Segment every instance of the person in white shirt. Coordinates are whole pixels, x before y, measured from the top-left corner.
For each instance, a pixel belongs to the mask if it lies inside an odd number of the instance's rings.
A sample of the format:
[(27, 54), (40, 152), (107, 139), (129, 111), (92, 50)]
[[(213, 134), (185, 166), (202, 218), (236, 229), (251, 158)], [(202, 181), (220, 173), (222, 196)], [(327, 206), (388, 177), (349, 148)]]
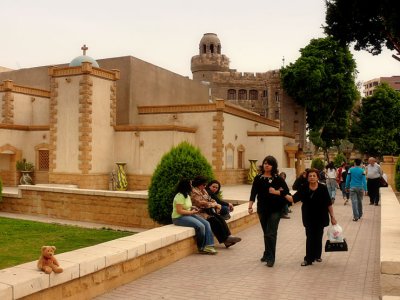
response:
[(332, 203), (334, 203), (336, 195), (336, 189), (337, 185), (336, 178), (336, 169), (334, 166), (333, 162), (330, 162), (326, 167), (326, 185), (328, 189), (329, 194), (331, 198)]
[(382, 171), (380, 166), (376, 161), (375, 157), (370, 157), (368, 160), (368, 164), (366, 168), (367, 176), (367, 183), (368, 193), (370, 200), (370, 205), (373, 205), (378, 206), (379, 201), (380, 197), (379, 189), (380, 187), (380, 178), (382, 175)]

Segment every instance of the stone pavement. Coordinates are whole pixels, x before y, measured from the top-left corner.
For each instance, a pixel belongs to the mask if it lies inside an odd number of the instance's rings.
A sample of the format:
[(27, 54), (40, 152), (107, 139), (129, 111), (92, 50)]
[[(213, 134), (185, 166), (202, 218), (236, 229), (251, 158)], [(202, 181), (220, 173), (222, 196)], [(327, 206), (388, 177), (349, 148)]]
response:
[[(380, 254), (380, 206), (369, 206), (369, 197), (364, 197), (364, 217), (357, 222), (353, 222), (351, 205), (344, 206), (340, 195), (334, 206), (336, 218), (342, 227), (349, 246), (349, 252), (323, 253), (323, 262), (304, 267), (300, 266), (305, 253), (305, 235), (301, 220), (301, 202), (292, 207), (291, 219), (282, 219), (279, 225), (276, 262), (274, 268), (269, 268), (259, 261), (263, 251), (262, 231), (259, 224), (237, 234), (243, 241), (228, 249), (218, 246), (219, 253), (215, 256), (193, 254), (177, 262), (96, 298), (98, 300), (125, 299), (231, 299), (280, 299), (284, 300), (313, 299), (380, 299)], [(250, 186), (232, 187), (224, 186), (223, 191), (225, 199), (248, 200)]]

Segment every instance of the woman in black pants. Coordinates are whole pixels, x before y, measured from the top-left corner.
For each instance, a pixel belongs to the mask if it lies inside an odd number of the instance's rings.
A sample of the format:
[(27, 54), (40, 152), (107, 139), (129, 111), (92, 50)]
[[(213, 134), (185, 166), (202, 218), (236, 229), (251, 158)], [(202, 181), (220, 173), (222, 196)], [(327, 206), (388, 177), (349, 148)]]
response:
[(337, 223), (333, 211), (332, 204), (332, 200), (327, 188), (325, 185), (318, 182), (319, 176), (318, 170), (314, 169), (309, 169), (307, 172), (307, 176), (308, 184), (305, 185), (293, 195), (294, 202), (302, 201), (302, 219), (306, 234), (306, 254), (302, 263), (301, 266), (306, 266), (310, 265), (315, 261), (321, 262), (323, 232), (325, 227), (329, 225), (329, 215), (333, 226)]

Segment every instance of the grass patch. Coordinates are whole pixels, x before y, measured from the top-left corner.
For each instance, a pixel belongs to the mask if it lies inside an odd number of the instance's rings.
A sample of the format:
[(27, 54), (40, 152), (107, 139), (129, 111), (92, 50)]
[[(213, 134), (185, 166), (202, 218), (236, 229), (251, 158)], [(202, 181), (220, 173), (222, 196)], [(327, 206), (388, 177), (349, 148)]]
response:
[(61, 253), (70, 251), (127, 236), (135, 234), (131, 232), (106, 229), (91, 229), (74, 226), (52, 224), (0, 217), (0, 269), (1, 269), (36, 260), (39, 258), (42, 245), (52, 245), (57, 247), (56, 255)]

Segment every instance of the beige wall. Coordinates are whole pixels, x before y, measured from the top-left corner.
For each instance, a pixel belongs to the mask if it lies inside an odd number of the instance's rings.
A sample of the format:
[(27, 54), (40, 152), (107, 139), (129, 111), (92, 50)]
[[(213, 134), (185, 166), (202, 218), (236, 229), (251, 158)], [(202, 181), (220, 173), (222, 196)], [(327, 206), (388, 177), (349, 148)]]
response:
[(49, 99), (40, 97), (33, 97), (29, 95), (19, 94), (13, 93), (14, 102), (13, 100), (14, 120), (14, 124), (21, 125), (49, 125)]
[(71, 78), (71, 82), (67, 82), (64, 78), (55, 78), (58, 85), (57, 108), (57, 138), (56, 161), (56, 167), (53, 172), (65, 172), (80, 173), (79, 166), (79, 97), (80, 99), (79, 90), (79, 81), (82, 76), (76, 76)]
[(120, 70), (121, 78), (117, 82), (117, 119), (119, 124), (137, 123), (137, 106), (149, 105), (186, 104), (203, 103), (207, 103), (208, 99), (208, 87), (198, 82), (193, 81), (186, 77), (177, 74), (131, 56), (103, 59), (97, 60), (101, 68), (110, 69), (116, 69)]

